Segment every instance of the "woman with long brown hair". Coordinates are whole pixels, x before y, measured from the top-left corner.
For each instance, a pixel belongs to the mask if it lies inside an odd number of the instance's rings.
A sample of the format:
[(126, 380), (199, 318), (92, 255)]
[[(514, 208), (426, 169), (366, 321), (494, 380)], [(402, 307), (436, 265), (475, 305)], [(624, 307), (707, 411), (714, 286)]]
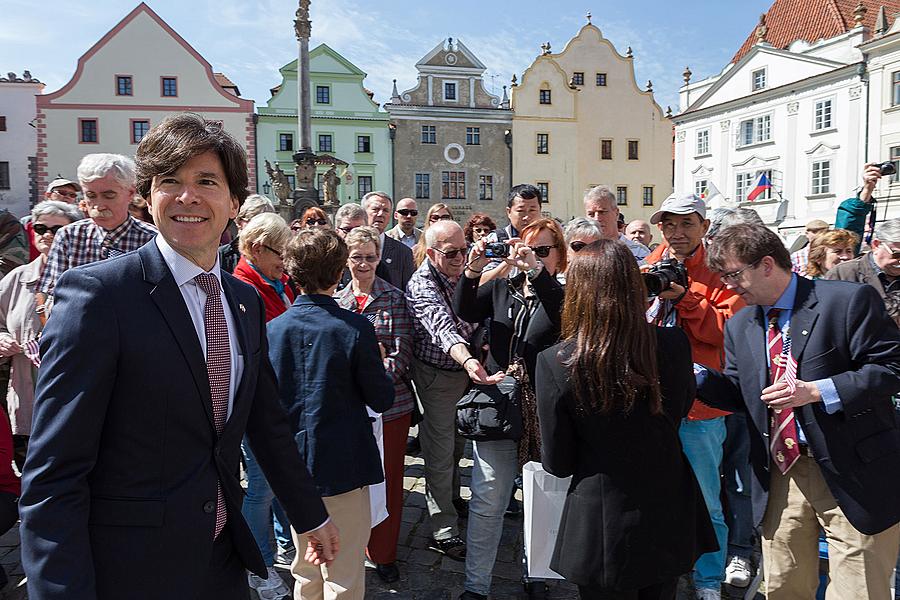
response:
[(645, 320), (647, 290), (629, 247), (616, 241), (601, 240), (584, 247), (569, 264), (562, 318), (562, 342), (539, 354), (536, 369), (536, 389), (544, 468), (560, 478), (573, 475), (550, 568), (578, 585), (582, 599), (674, 599), (678, 577), (691, 570), (698, 556), (716, 548), (716, 540), (698, 484), (682, 451), (677, 428), (693, 402), (695, 386), (689, 341), (679, 328), (656, 328)]

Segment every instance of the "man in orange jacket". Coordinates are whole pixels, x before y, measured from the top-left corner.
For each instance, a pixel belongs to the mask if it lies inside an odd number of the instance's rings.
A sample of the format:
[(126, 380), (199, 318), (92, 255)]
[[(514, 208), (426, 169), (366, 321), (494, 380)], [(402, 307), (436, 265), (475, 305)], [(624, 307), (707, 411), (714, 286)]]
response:
[[(706, 266), (706, 252), (702, 242), (709, 226), (705, 203), (697, 195), (673, 196), (666, 199), (649, 221), (658, 226), (665, 240), (644, 260), (648, 266), (666, 259), (674, 259), (685, 265), (689, 280), (687, 288), (674, 282), (656, 297), (648, 310), (648, 319), (660, 326), (678, 326), (684, 330), (690, 341), (694, 362), (719, 371), (724, 367), (724, 322), (745, 305), (738, 295), (727, 289), (718, 276)], [(695, 399), (687, 418), (683, 420), (679, 432), (684, 451), (700, 484), (717, 536), (720, 550), (700, 556), (694, 568), (694, 582), (699, 600), (720, 600), (721, 584), (724, 578), (728, 543), (728, 529), (724, 519), (720, 498), (720, 482), (719, 471), (726, 432), (724, 417), (727, 413), (707, 406)]]

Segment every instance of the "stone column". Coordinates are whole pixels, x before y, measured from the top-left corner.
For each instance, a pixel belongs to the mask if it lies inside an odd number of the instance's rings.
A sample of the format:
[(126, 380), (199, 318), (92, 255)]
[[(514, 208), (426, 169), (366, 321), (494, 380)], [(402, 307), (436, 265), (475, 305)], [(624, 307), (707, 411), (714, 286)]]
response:
[(300, 216), (307, 208), (318, 204), (318, 193), (315, 188), (316, 178), (315, 154), (311, 151), (311, 114), (309, 64), (309, 39), (311, 32), (311, 22), (309, 18), (310, 0), (300, 0), (294, 23), (295, 34), (298, 42), (298, 129), (300, 136), (298, 150), (293, 156), (295, 167), (297, 189), (293, 193), (293, 207), (295, 218)]

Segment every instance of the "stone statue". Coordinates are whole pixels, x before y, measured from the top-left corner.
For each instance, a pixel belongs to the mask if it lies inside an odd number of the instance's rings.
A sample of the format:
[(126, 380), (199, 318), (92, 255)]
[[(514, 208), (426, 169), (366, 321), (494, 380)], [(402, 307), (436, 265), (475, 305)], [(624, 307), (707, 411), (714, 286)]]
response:
[(295, 166), (296, 184), (298, 190), (310, 190), (314, 188), (316, 173), (316, 168), (313, 157), (297, 161), (295, 157)]
[(266, 171), (272, 184), (273, 190), (280, 203), (284, 204), (291, 196), (293, 191), (285, 174), (281, 168), (276, 164), (274, 171), (271, 164), (266, 158), (265, 163)]
[(324, 198), (324, 205), (339, 205), (340, 203), (337, 190), (340, 179), (336, 172), (336, 166), (332, 165), (323, 175)]

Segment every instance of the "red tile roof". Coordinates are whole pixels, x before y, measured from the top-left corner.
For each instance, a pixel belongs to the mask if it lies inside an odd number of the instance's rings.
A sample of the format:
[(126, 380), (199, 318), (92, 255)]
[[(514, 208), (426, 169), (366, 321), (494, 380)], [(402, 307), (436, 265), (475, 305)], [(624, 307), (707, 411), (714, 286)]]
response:
[[(776, 0), (766, 13), (766, 22), (767, 28), (766, 41), (776, 48), (785, 49), (793, 42), (800, 39), (813, 43), (821, 39), (827, 39), (845, 33), (854, 27), (854, 12), (859, 0)], [(862, 24), (873, 32), (879, 8), (884, 5), (889, 27), (892, 23), (894, 15), (900, 12), (900, 0), (861, 0), (867, 10)], [(756, 32), (757, 24), (754, 25), (747, 38), (732, 60), (734, 64), (747, 53), (757, 41)]]
[(219, 85), (227, 90), (232, 91), (237, 96), (241, 95), (236, 84), (232, 82), (229, 78), (222, 73), (214, 73), (215, 80)]

